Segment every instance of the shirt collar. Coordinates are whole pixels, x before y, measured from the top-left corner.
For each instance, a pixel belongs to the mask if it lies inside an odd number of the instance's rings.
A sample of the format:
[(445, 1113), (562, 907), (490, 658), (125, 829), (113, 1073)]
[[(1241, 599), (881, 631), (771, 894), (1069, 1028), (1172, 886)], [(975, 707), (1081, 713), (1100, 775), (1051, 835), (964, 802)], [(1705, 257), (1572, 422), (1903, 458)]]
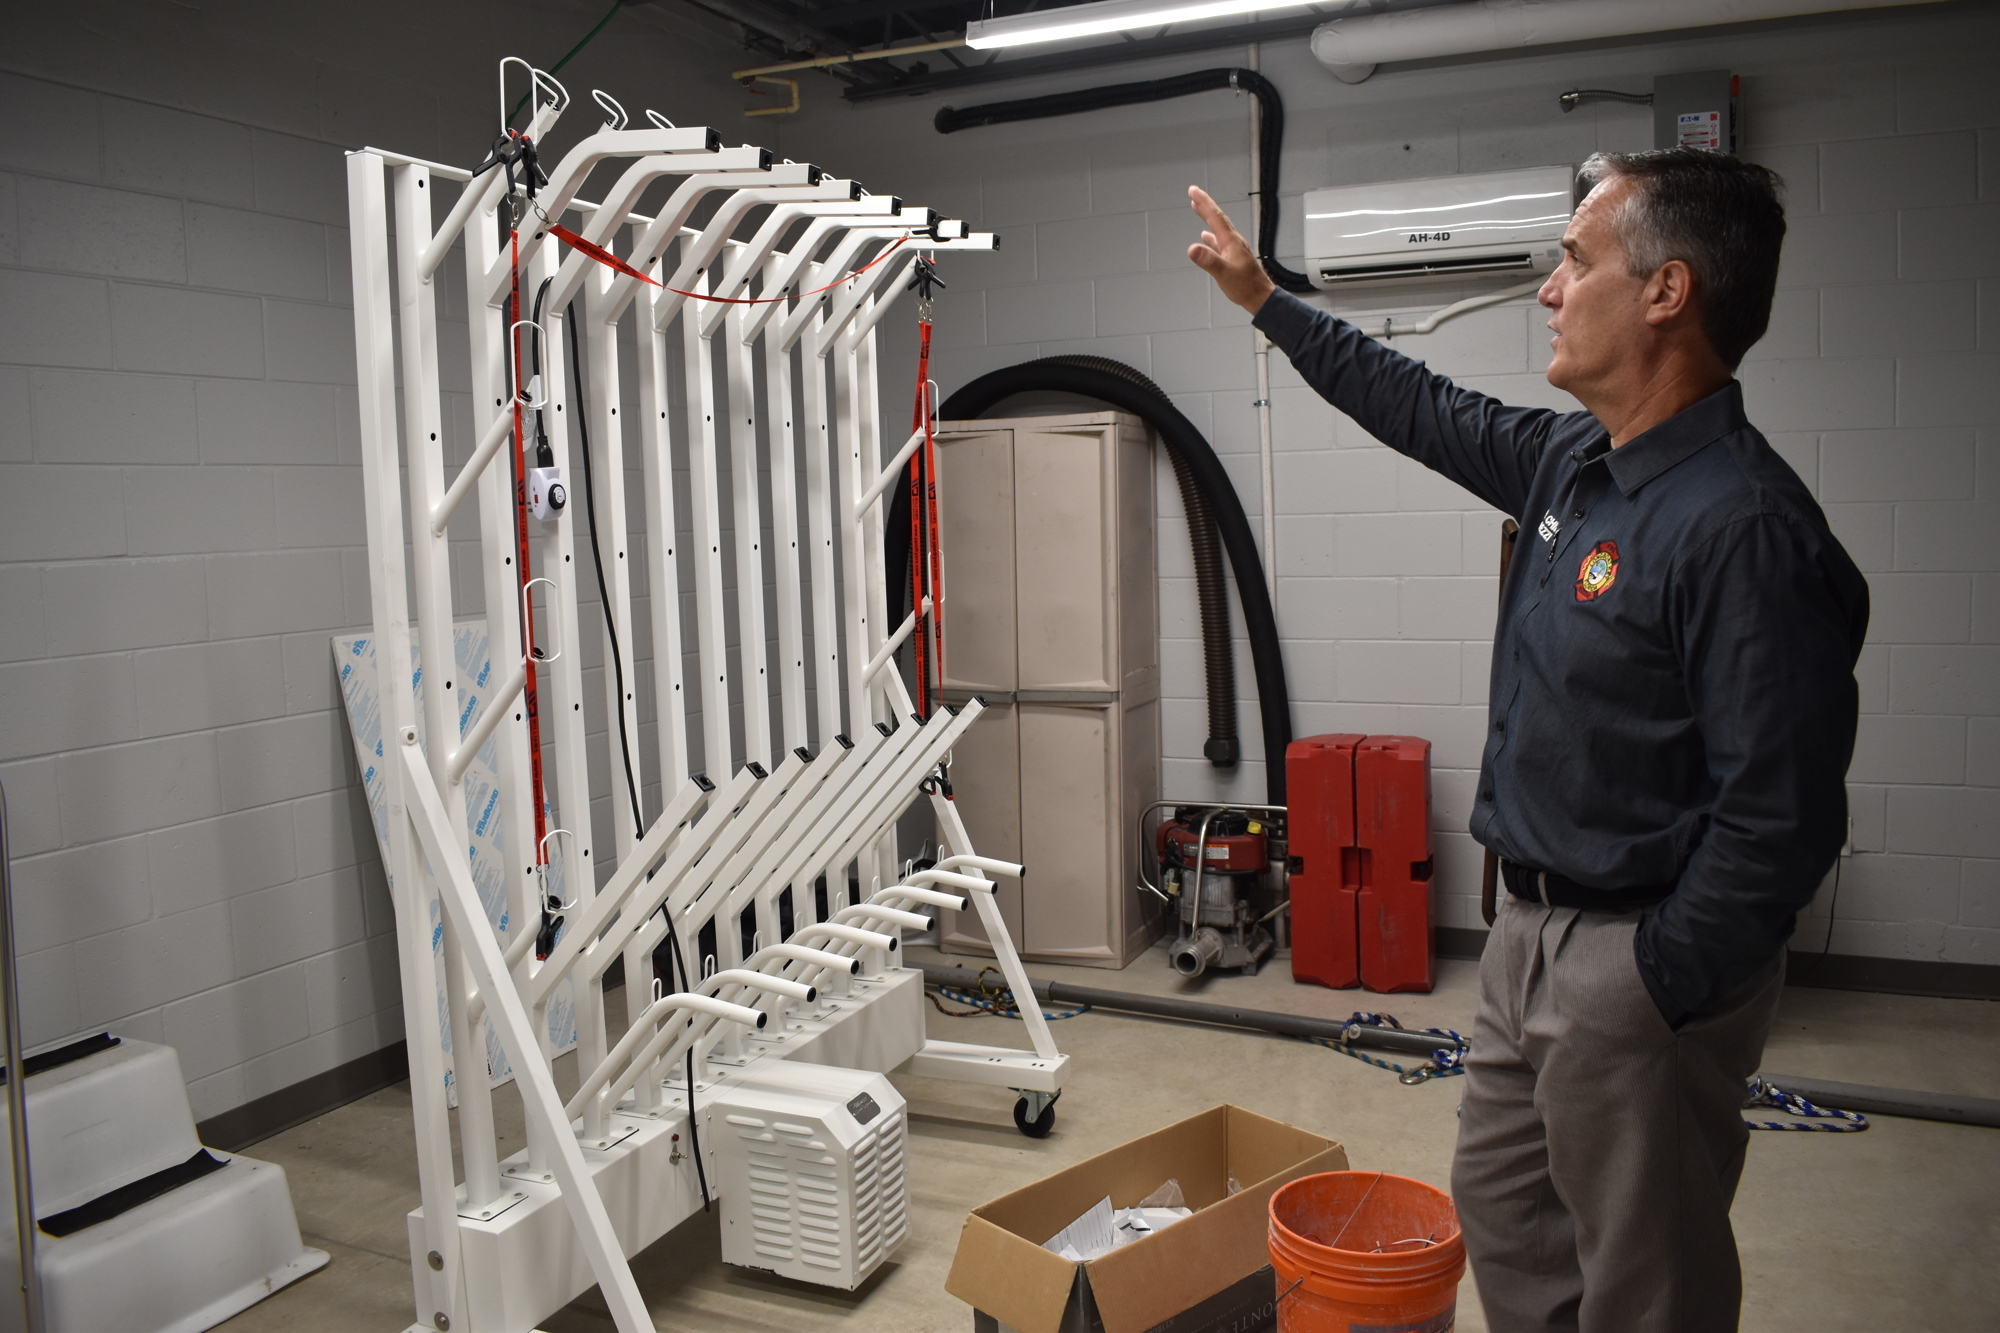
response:
[(1746, 425), (1740, 384), (1733, 379), (1728, 385), (1608, 453), (1605, 464), (1622, 493), (1628, 496), (1657, 476), (1665, 472), (1719, 438)]

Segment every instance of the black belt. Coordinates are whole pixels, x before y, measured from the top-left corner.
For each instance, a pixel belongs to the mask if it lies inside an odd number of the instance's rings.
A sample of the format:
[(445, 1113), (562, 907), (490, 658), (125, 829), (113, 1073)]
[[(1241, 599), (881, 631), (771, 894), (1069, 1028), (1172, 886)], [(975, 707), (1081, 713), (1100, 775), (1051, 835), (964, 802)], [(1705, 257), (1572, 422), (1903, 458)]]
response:
[(1652, 905), (1663, 900), (1673, 892), (1672, 884), (1605, 889), (1584, 885), (1553, 872), (1545, 871), (1503, 860), (1501, 864), (1502, 876), (1509, 894), (1524, 900), (1552, 906), (1611, 912), (1624, 912)]

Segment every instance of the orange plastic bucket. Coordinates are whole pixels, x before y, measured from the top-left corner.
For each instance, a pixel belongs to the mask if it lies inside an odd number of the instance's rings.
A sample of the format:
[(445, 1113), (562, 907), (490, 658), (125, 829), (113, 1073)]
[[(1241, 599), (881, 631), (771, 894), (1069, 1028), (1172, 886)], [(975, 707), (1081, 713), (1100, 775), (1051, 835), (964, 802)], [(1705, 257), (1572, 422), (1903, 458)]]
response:
[(1456, 1293), (1466, 1262), (1458, 1220), (1450, 1196), (1422, 1182), (1386, 1173), (1348, 1171), (1305, 1176), (1279, 1189), (1271, 1199), (1269, 1245), (1276, 1280), (1278, 1333), (1449, 1333), (1455, 1326)]

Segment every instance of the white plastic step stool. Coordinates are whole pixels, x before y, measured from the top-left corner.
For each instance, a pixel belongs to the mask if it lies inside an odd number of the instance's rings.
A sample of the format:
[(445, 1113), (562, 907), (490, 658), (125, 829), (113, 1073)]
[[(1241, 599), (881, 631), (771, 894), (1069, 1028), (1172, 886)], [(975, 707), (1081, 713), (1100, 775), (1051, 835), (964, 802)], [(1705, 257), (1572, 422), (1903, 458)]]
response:
[[(217, 1151), (222, 1167), (67, 1236), (39, 1235), (37, 1254), (48, 1333), (194, 1333), (212, 1327), (329, 1261), (325, 1252), (303, 1246), (282, 1167)], [(169, 1047), (127, 1039), (110, 1048), (29, 1077), (26, 1092), (36, 1214), (44, 1221), (191, 1159), (200, 1150), (176, 1052)], [(17, 1288), (17, 1249), (11, 1212), (0, 1220), (0, 1292)], [(20, 1328), (19, 1303), (0, 1299), (0, 1333)], [(11, 1190), (11, 1163), (0, 1155), (0, 1177)]]

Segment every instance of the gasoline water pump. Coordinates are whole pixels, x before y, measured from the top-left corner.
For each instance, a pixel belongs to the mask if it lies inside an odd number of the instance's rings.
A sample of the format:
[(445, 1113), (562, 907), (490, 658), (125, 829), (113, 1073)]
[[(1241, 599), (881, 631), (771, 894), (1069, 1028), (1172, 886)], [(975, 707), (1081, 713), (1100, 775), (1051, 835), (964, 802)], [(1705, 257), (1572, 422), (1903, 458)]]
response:
[(1177, 972), (1192, 979), (1212, 968), (1237, 970), (1253, 976), (1277, 946), (1267, 923), (1284, 911), (1287, 858), (1283, 808), (1266, 806), (1175, 805), (1153, 834), (1151, 852), (1160, 869), (1160, 886), (1153, 890), (1174, 908), (1178, 930), (1168, 958)]

